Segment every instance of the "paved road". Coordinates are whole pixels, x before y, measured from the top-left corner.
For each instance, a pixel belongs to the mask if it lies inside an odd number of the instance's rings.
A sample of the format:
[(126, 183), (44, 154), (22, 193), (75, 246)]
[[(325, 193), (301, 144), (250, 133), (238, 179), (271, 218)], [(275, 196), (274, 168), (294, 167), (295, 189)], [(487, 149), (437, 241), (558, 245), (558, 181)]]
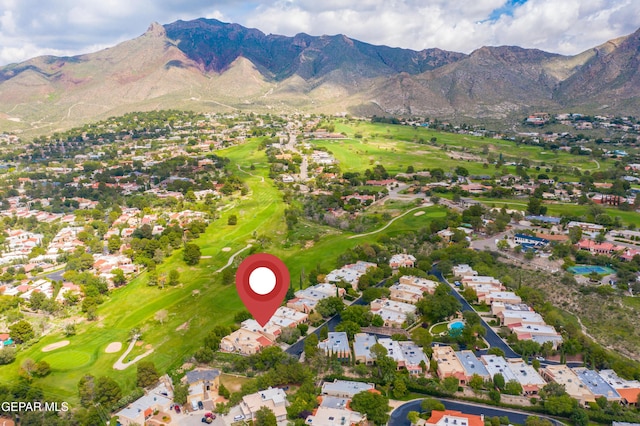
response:
[[(504, 416), (508, 417), (511, 423), (524, 424), (527, 418), (531, 416), (538, 415), (512, 410), (499, 408), (480, 404), (470, 403), (444, 399), (439, 400), (444, 404), (446, 409), (460, 411), (467, 414), (484, 415), (485, 417)], [(404, 404), (392, 412), (388, 425), (391, 426), (410, 426), (411, 423), (407, 420), (407, 414), (411, 411), (422, 411), (420, 407), (421, 400), (415, 400)], [(562, 424), (548, 417), (540, 416), (548, 419), (554, 424), (559, 426)]]
[[(315, 329), (312, 334), (316, 334), (319, 338), (320, 330), (325, 326), (327, 326), (329, 331), (334, 331), (336, 326), (340, 323), (341, 319), (340, 315), (335, 315), (328, 320), (323, 324)], [(294, 344), (287, 348), (285, 352), (298, 358), (300, 357), (304, 350), (304, 343), (305, 337)], [(367, 305), (367, 303), (360, 297), (351, 304), (353, 305)], [(387, 278), (376, 284), (376, 288), (382, 286), (386, 283)], [(388, 337), (387, 335), (382, 337)]]
[[(486, 322), (481, 316), (481, 323), (486, 330), (486, 334), (484, 338), (489, 344), (492, 347), (497, 347), (503, 350), (506, 358), (521, 358), (521, 356), (516, 353), (508, 346), (504, 340), (499, 337), (496, 333)], [(437, 277), (440, 281), (449, 285), (451, 289), (450, 291), (462, 305), (462, 311), (470, 311), (475, 312), (471, 305), (459, 294), (443, 276), (440, 272), (433, 270), (430, 272)]]

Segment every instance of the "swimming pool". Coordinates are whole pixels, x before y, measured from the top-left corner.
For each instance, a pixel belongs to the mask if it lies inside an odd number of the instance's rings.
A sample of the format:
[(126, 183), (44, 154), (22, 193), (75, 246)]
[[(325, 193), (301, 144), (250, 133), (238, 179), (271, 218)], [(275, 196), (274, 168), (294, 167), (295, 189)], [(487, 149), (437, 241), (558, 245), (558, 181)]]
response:
[(579, 275), (585, 275), (590, 273), (595, 272), (599, 274), (613, 274), (617, 271), (609, 267), (596, 265), (577, 265), (569, 268), (568, 267), (568, 271), (574, 274)]
[(463, 329), (464, 329), (464, 322), (460, 321), (456, 321), (449, 324), (448, 327), (451, 330), (459, 331)]

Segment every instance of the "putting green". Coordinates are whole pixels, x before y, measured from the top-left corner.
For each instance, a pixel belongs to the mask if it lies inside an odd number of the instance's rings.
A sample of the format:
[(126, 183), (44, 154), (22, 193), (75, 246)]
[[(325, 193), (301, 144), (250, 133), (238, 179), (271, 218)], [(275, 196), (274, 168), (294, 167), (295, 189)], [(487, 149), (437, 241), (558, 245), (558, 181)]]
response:
[(92, 357), (89, 353), (77, 350), (65, 350), (64, 352), (54, 353), (46, 356), (41, 360), (46, 361), (50, 365), (52, 369), (59, 370), (73, 370), (84, 366), (90, 363)]

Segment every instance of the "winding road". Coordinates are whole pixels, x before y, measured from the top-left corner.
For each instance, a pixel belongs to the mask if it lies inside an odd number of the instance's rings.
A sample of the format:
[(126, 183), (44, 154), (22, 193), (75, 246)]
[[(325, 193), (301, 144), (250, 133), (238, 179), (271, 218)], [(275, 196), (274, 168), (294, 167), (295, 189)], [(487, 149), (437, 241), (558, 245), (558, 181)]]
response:
[[(510, 422), (516, 424), (525, 424), (527, 418), (531, 416), (538, 416), (550, 421), (557, 426), (563, 424), (553, 419), (539, 414), (491, 406), (480, 404), (463, 402), (446, 399), (439, 399), (444, 405), (447, 410), (454, 410), (469, 414), (480, 415), (487, 417), (508, 417)], [(396, 408), (391, 414), (388, 426), (410, 426), (411, 423), (407, 420), (407, 414), (411, 411), (422, 411), (420, 405), (422, 399), (418, 399), (406, 403)]]
[(240, 171), (253, 177), (260, 178), (262, 183), (266, 182), (265, 181), (264, 177), (252, 174), (253, 173), (248, 172), (241, 168), (241, 167), (238, 163), (237, 166)]
[(430, 203), (426, 203), (422, 205), (408, 210), (402, 214), (392, 219), (383, 227), (377, 230), (366, 233), (354, 235), (347, 238), (350, 239), (358, 238), (375, 234), (380, 232), (388, 228), (392, 223), (406, 215), (414, 211), (428, 207), (434, 205)]
[(144, 353), (138, 356), (132, 360), (128, 362), (124, 363), (124, 360), (133, 349), (137, 341), (137, 337), (133, 339), (127, 349), (114, 364), (113, 368), (117, 370), (124, 370), (130, 366), (130, 365), (134, 364), (143, 358), (151, 354), (154, 350), (153, 348), (148, 350)]
[(234, 253), (229, 259), (226, 265), (216, 271), (216, 273), (220, 273), (221, 272), (231, 265), (235, 259), (235, 257), (244, 251), (252, 247), (252, 244), (247, 244), (247, 246)]

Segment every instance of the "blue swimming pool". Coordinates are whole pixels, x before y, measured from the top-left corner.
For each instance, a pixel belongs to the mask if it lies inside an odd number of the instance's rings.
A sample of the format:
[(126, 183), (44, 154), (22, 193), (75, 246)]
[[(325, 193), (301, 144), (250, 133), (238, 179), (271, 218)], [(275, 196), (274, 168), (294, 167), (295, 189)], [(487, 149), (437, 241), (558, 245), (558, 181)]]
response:
[(449, 324), (448, 327), (451, 330), (459, 331), (465, 328), (464, 322), (460, 321), (456, 321)]

